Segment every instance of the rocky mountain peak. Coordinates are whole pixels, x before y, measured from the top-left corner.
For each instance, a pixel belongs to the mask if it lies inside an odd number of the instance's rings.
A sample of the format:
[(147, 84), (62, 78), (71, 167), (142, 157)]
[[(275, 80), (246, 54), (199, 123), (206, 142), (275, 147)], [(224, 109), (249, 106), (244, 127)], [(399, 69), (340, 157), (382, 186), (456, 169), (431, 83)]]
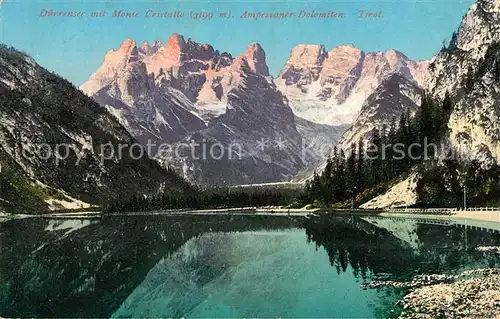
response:
[[(110, 56), (99, 69), (81, 88), (117, 117), (122, 124), (143, 144), (153, 141), (158, 145), (165, 142), (186, 145), (192, 140), (219, 142), (226, 147), (235, 143), (242, 146), (243, 159), (236, 161), (226, 159), (222, 162), (202, 161), (200, 156), (189, 155), (184, 158), (166, 156), (164, 160), (175, 167), (183, 170), (184, 176), (199, 183), (238, 183), (286, 180), (303, 168), (304, 162), (301, 156), (301, 137), (296, 128), (292, 111), (283, 96), (272, 82), (266, 62), (266, 54), (259, 43), (251, 43), (242, 54), (234, 59), (227, 53), (221, 53), (209, 44), (200, 44), (175, 33), (154, 53), (154, 46), (141, 46), (138, 53), (124, 54), (120, 51), (111, 51)], [(274, 148), (260, 152), (254, 142), (264, 139), (285, 141), (287, 149)], [(136, 56), (137, 64), (128, 62)]]
[(266, 63), (266, 57), (265, 52), (259, 43), (251, 43), (248, 47), (244, 54), (244, 55), (251, 70), (256, 73), (265, 76), (269, 76), (269, 71), (268, 67)]
[(90, 97), (101, 88), (109, 85), (117, 74), (126, 74), (128, 69), (133, 67), (141, 59), (140, 55), (144, 54), (144, 49), (138, 49), (134, 40), (128, 39), (122, 42), (119, 48), (110, 50), (105, 55), (103, 63), (97, 71), (93, 73), (89, 81), (86, 82), (79, 88)]
[(242, 56), (237, 56), (232, 62), (230, 69), (234, 71), (243, 70), (250, 70), (250, 68), (247, 57), (244, 55), (240, 55)]
[(165, 48), (169, 51), (177, 52), (181, 52), (182, 51), (187, 47), (186, 42), (183, 36), (179, 34), (175, 33), (170, 36), (170, 38), (166, 41), (165, 46)]
[(430, 74), (426, 89), (437, 99), (443, 99), (446, 93), (450, 93), (455, 106), (449, 121), (451, 143), (467, 157), (476, 158), (487, 162), (500, 161), (500, 145), (499, 140), (500, 124), (500, 103), (498, 97), (500, 90), (499, 74), (500, 52), (500, 4), (495, 0), (480, 0), (473, 4), (464, 17), (457, 31), (451, 37), (449, 45), (441, 50), (429, 67)]
[(183, 36), (175, 33), (165, 42), (165, 45), (158, 47), (158, 44), (155, 45), (155, 50), (151, 52), (149, 55), (144, 58), (144, 62), (146, 63), (149, 73), (160, 74), (162, 69), (164, 71), (173, 67), (179, 67), (182, 62), (186, 50), (188, 46)]
[(151, 47), (147, 41), (144, 41), (139, 48), (139, 53), (142, 54), (146, 55), (150, 54), (151, 50)]
[(292, 51), (289, 59), (286, 64), (294, 65), (296, 67), (308, 67), (321, 65), (327, 56), (327, 54), (324, 45), (318, 45), (303, 44), (295, 46)]
[(282, 83), (282, 87), (291, 86), (297, 86), (300, 90), (304, 90), (306, 94), (304, 87), (318, 80), (322, 67), (324, 61), (328, 55), (323, 45), (300, 44), (292, 49), (290, 56), (285, 65), (279, 74), (277, 79), (277, 83)]
[(365, 52), (349, 44), (337, 46), (327, 53), (322, 45), (299, 45), (293, 49), (290, 58), (284, 66), (276, 80), (277, 86), (288, 99), (295, 114), (310, 121), (325, 124), (352, 124), (358, 112), (368, 96), (389, 76), (394, 73), (399, 73), (421, 86), (427, 76), (426, 63), (422, 63), (413, 61), (397, 50), (390, 50), (378, 52)]
[(446, 91), (450, 92), (454, 92), (460, 89), (466, 77), (471, 69), (475, 69), (480, 59), (484, 58), (487, 50), (490, 45), (495, 42), (500, 41), (500, 7), (499, 2), (495, 0), (480, 0), (473, 4), (464, 17), (457, 31), (452, 36), (448, 48), (440, 51), (429, 68), (431, 75), (427, 84), (427, 89), (437, 97), (443, 98)]
[(390, 58), (388, 57), (398, 58), (409, 59), (404, 53), (398, 50), (394, 49), (389, 49), (384, 52), (386, 56), (386, 57)]
[(341, 45), (328, 52), (327, 57), (324, 61), (321, 72), (322, 84), (329, 83), (338, 83), (342, 81), (352, 73), (357, 67), (361, 67), (359, 64), (361, 63), (365, 53), (360, 49), (356, 48), (351, 45)]
[(201, 45), (204, 52), (215, 53), (215, 51), (212, 45), (208, 44), (203, 44)]
[(127, 54), (132, 52), (133, 49), (136, 48), (136, 42), (132, 39), (129, 38), (129, 39), (124, 40), (120, 46), (119, 51)]
[[(456, 47), (462, 50), (477, 54), (481, 52), (484, 53), (485, 47), (477, 44), (484, 43), (489, 43), (494, 40), (494, 33), (499, 31), (499, 22), (498, 18), (500, 10), (500, 2), (496, 0), (480, 0), (473, 4), (464, 18), (457, 32)], [(493, 37), (487, 37), (488, 34), (493, 35)], [(479, 56), (475, 55), (476, 59)]]
[(340, 147), (345, 150), (349, 149), (352, 143), (357, 143), (361, 138), (366, 139), (371, 137), (374, 129), (382, 129), (383, 125), (389, 126), (393, 117), (399, 118), (404, 113), (409, 113), (412, 115), (417, 111), (420, 105), (423, 91), (416, 83), (399, 73), (393, 73), (383, 80), (382, 82), (366, 100), (353, 124), (345, 133), (341, 140)]
[(329, 59), (332, 56), (338, 55), (351, 56), (357, 56), (361, 55), (363, 51), (360, 49), (356, 47), (351, 44), (346, 44), (348, 45), (341, 45), (334, 48), (327, 53)]
[(397, 64), (402, 62), (403, 61), (409, 61), (410, 59), (405, 55), (401, 52), (393, 49), (390, 49), (385, 52), (384, 53), (387, 60), (391, 68), (393, 68), (397, 67)]

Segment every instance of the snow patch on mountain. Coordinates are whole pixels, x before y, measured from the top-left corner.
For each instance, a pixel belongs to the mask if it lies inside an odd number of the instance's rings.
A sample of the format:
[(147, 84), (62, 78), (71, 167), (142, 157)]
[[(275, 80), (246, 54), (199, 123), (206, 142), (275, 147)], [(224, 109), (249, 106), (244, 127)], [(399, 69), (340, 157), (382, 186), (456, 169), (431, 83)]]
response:
[[(305, 160), (301, 158), (302, 139), (295, 126), (294, 117), (285, 97), (278, 91), (269, 73), (263, 48), (257, 43), (250, 44), (242, 55), (234, 58), (229, 53), (221, 53), (208, 44), (199, 44), (178, 34), (173, 34), (164, 45), (154, 44), (155, 50), (145, 42), (138, 48), (134, 40), (126, 39), (118, 49), (109, 51), (102, 65), (81, 88), (109, 110), (141, 143), (146, 144), (152, 140), (157, 144), (169, 143), (172, 148), (160, 153), (153, 150), (154, 155), (160, 155), (159, 160), (166, 165), (171, 165), (182, 171), (191, 181), (203, 184), (228, 184), (287, 180), (303, 167)], [(208, 153), (215, 148), (222, 148), (227, 157), (207, 159)], [(227, 159), (232, 145), (239, 145), (241, 159)], [(193, 142), (200, 145), (200, 151), (192, 151), (190, 146)], [(259, 146), (258, 141), (264, 141), (264, 145)]]
[(343, 136), (340, 143), (340, 148), (346, 150), (350, 148), (353, 143), (358, 143), (360, 139), (366, 140), (372, 137), (373, 129), (381, 130), (384, 126), (388, 129), (393, 118), (398, 119), (403, 114), (408, 114), (412, 116), (416, 113), (420, 105), (423, 91), (413, 82), (399, 74), (393, 74), (381, 83), (381, 85), (367, 98), (352, 126), (346, 132)]
[(366, 53), (361, 50), (350, 45), (343, 45), (326, 52), (324, 46), (318, 45), (299, 45), (293, 49), (289, 59), (275, 80), (278, 87), (288, 99), (295, 114), (305, 119), (319, 123), (328, 124), (348, 124), (352, 123), (366, 100), (383, 81), (392, 74), (397, 73), (402, 75), (420, 87), (427, 80), (427, 61), (413, 61), (397, 50), (389, 50), (385, 52), (372, 52)]

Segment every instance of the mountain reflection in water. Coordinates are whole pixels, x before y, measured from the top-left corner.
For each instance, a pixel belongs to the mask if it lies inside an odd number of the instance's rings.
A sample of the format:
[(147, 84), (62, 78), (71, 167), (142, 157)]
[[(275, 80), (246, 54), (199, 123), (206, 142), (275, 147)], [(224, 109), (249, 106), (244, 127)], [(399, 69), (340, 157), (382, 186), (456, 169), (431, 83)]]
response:
[(404, 292), (393, 288), (366, 290), (359, 288), (362, 282), (378, 279), (406, 280), (419, 273), (448, 273), (470, 268), (500, 266), (500, 259), (497, 255), (475, 251), (475, 247), (500, 245), (500, 233), (484, 229), (469, 229), (456, 225), (432, 225), (396, 219), (324, 215), (312, 217), (222, 215), (140, 216), (111, 216), (96, 220), (70, 220), (37, 218), (3, 221), (0, 226), (0, 316), (7, 317), (274, 317), (385, 317), (398, 314), (395, 304)]

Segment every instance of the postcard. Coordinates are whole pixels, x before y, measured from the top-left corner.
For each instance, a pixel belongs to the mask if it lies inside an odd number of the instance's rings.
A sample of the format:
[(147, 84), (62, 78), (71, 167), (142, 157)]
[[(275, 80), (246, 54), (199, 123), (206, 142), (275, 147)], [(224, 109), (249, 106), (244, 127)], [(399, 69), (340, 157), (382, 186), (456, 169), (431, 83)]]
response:
[(211, 1), (167, 0), (0, 0), (0, 318), (500, 318), (500, 0), (291, 0), (215, 0)]

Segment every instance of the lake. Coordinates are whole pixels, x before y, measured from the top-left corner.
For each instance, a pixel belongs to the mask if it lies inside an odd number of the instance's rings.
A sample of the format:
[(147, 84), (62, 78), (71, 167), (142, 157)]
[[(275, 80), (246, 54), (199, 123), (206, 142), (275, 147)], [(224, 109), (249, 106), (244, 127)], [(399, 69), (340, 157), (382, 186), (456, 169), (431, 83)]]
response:
[(456, 273), (466, 269), (500, 267), (500, 256), (474, 250), (479, 246), (500, 246), (499, 231), (486, 228), (472, 228), (452, 222), (435, 223), (426, 220), (353, 215), (333, 216), (212, 215), (156, 215), (110, 216), (93, 219), (65, 219), (31, 218), (0, 221), (0, 317), (115, 317), (119, 318), (162, 317), (218, 318), (229, 317), (285, 317), (306, 318), (319, 317), (380, 318), (397, 316), (401, 311), (395, 303), (404, 296), (405, 290), (389, 287), (364, 290), (361, 285), (372, 280), (407, 280), (421, 273)]

